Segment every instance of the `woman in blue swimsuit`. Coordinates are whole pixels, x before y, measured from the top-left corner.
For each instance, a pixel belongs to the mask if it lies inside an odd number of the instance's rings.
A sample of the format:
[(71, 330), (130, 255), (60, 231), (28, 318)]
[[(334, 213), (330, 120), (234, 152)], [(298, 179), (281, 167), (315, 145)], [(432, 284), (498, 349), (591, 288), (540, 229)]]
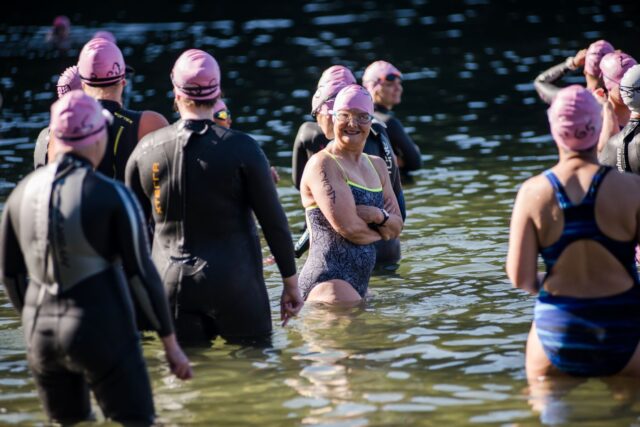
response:
[[(623, 174), (597, 163), (596, 147), (602, 124), (601, 107), (589, 91), (575, 84), (560, 91), (548, 112), (552, 133), (559, 149), (559, 162), (551, 169), (526, 181), (518, 192), (512, 216), (507, 264), (507, 273), (514, 286), (538, 296), (534, 313), (534, 319), (527, 343), (526, 360), (527, 376), (531, 379), (562, 373), (577, 376), (606, 376), (616, 374), (640, 376), (640, 284), (634, 258), (635, 247), (639, 240), (640, 196), (640, 176)], [(540, 252), (546, 266), (546, 275), (540, 280), (537, 273), (537, 256)]]
[(300, 273), (299, 284), (306, 300), (329, 303), (351, 303), (360, 301), (366, 294), (369, 278), (375, 264), (376, 254), (374, 243), (381, 239), (386, 240), (398, 237), (403, 225), (398, 204), (391, 185), (385, 162), (381, 158), (363, 154), (363, 149), (370, 130), (373, 116), (373, 102), (367, 90), (357, 85), (349, 85), (342, 89), (336, 97), (333, 109), (335, 140), (330, 146), (311, 157), (304, 170), (300, 187), (303, 205), (306, 209), (308, 227), (311, 232), (310, 253)]

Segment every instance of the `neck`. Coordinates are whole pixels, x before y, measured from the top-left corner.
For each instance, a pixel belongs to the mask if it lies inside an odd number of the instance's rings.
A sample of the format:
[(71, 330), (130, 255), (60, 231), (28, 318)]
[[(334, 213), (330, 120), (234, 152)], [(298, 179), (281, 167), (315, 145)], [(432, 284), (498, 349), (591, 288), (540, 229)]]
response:
[(362, 155), (363, 151), (363, 145), (359, 147), (355, 148), (342, 143), (338, 140), (334, 140), (326, 149), (331, 153), (345, 160), (352, 161), (357, 163)]
[(572, 164), (576, 166), (579, 166), (587, 164), (598, 164), (597, 151), (595, 147), (587, 151), (569, 151), (559, 147), (559, 160), (558, 164)]
[(176, 102), (181, 119), (186, 120), (213, 120), (213, 107), (204, 108), (200, 108), (192, 106), (186, 106), (180, 102)]
[(213, 114), (212, 110), (205, 111), (197, 110), (184, 111), (180, 110), (180, 115), (183, 120), (212, 120)]

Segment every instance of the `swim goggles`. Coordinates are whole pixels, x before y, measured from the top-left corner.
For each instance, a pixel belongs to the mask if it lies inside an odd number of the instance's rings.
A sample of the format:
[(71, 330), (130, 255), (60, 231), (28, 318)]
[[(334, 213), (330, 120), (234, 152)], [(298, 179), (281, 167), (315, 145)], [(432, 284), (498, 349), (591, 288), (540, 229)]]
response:
[(231, 114), (229, 110), (224, 110), (224, 109), (217, 112), (213, 114), (214, 119), (222, 120), (226, 120), (231, 118)]

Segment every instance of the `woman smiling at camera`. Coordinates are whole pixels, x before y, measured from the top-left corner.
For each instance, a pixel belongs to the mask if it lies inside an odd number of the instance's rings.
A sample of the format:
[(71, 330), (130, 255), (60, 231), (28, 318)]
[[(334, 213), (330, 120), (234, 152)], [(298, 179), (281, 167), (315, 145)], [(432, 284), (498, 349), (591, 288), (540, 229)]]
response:
[(367, 90), (358, 85), (349, 85), (341, 90), (336, 97), (333, 110), (335, 139), (327, 148), (312, 156), (305, 168), (300, 185), (302, 202), (306, 210), (308, 227), (311, 231), (310, 253), (299, 276), (299, 284), (306, 300), (327, 303), (358, 303), (366, 294), (370, 275), (375, 265), (376, 251), (373, 243), (381, 239), (386, 240), (398, 237), (403, 224), (396, 198), (392, 189), (385, 163), (382, 159), (364, 154), (363, 149), (371, 127), (373, 108), (373, 101)]

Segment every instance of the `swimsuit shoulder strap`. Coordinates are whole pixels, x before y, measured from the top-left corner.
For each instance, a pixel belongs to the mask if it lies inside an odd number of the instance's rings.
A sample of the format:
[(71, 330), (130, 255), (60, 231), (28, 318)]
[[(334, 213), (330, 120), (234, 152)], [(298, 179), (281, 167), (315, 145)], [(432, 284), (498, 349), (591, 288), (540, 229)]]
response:
[(544, 175), (552, 185), (558, 203), (562, 209), (572, 206), (572, 203), (567, 195), (565, 190), (557, 176), (549, 169), (544, 172)]
[(608, 166), (600, 166), (598, 170), (594, 175), (586, 197), (582, 202), (595, 202), (595, 198), (597, 194), (599, 188), (605, 176), (612, 168)]
[(382, 178), (373, 164), (371, 160), (369, 155), (365, 153), (363, 153), (369, 164), (374, 171), (378, 177), (380, 182), (380, 186), (382, 189), (383, 183)]
[(326, 153), (336, 162), (342, 173), (343, 177), (347, 183), (349, 182), (349, 178), (348, 175), (342, 166), (339, 161), (333, 154), (328, 151), (325, 150)]

